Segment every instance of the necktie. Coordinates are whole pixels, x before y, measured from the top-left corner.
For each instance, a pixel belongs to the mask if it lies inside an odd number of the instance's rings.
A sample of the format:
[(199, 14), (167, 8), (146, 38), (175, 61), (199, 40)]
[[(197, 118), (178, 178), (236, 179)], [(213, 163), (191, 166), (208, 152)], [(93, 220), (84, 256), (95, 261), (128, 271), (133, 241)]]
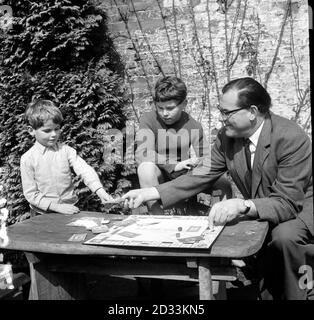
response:
[(244, 144), (246, 160), (248, 169), (250, 170), (252, 169), (251, 166), (251, 152), (249, 147), (251, 142), (250, 141), (249, 139), (244, 139)]
[(244, 139), (244, 146), (245, 154), (247, 165), (248, 170), (245, 175), (245, 183), (248, 189), (249, 193), (249, 195), (251, 195), (252, 183), (252, 177), (251, 158), (251, 152), (249, 148), (251, 141), (248, 139)]

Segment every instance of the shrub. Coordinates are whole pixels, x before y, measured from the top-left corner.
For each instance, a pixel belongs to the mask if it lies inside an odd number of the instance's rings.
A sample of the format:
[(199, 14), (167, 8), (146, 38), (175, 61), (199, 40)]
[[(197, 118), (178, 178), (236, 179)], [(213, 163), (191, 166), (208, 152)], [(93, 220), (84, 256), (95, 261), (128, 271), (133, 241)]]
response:
[[(96, 170), (107, 191), (113, 192), (129, 185), (124, 173), (131, 170), (122, 163), (118, 164), (110, 163), (103, 157), (104, 139), (101, 131), (105, 128), (123, 129), (127, 115), (124, 107), (126, 98), (121, 76), (123, 66), (108, 34), (106, 23), (106, 14), (88, 0), (53, 0), (32, 2), (11, 0), (6, 2), (13, 8), (14, 17), (13, 26), (6, 34), (0, 34), (0, 165), (4, 170), (0, 177), (0, 183), (5, 184), (5, 194), (10, 212), (9, 224), (25, 218), (25, 214), (28, 210), (28, 205), (22, 194), (19, 165), (21, 155), (29, 149), (33, 142), (27, 131), (23, 115), (28, 104), (33, 100), (38, 98), (49, 99), (55, 102), (61, 110), (65, 120), (62, 129), (62, 140), (76, 149), (81, 156)], [(86, 210), (101, 210), (101, 205), (97, 198), (91, 194), (82, 182), (76, 179), (75, 182), (80, 200), (79, 207)]]

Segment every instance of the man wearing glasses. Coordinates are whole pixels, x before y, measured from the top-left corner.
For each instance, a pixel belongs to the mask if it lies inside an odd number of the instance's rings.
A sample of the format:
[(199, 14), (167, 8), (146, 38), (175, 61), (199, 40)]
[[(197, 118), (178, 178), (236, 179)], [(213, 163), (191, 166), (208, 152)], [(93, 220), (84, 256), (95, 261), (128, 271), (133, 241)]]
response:
[(201, 163), (188, 174), (156, 187), (130, 191), (124, 197), (126, 206), (133, 208), (148, 200), (160, 199), (163, 206), (167, 207), (183, 199), (188, 198), (206, 189), (224, 173), (228, 171), (245, 199), (230, 199), (215, 204), (209, 214), (210, 224), (220, 224), (228, 222), (244, 215), (257, 219), (269, 221), (271, 229), (268, 240), (260, 258), (261, 273), (264, 279), (262, 298), (269, 299), (307, 299), (309, 287), (299, 286), (300, 268), (314, 259), (314, 253), (313, 208), (312, 179), (312, 148), (310, 139), (302, 129), (294, 122), (274, 114), (270, 111), (271, 99), (267, 91), (255, 80), (247, 77), (234, 80), (224, 86), (219, 108), (223, 124), (211, 152), (210, 168), (204, 168)]

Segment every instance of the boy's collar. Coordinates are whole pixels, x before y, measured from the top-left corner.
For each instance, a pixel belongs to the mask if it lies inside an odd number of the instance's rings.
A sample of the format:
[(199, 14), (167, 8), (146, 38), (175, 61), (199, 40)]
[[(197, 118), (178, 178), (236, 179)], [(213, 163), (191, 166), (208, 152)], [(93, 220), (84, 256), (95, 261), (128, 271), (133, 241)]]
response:
[(55, 151), (58, 149), (58, 143), (57, 143), (52, 147), (46, 147), (41, 144), (37, 141), (36, 141), (34, 145), (34, 146), (41, 154), (45, 154), (43, 153), (47, 150), (45, 149), (51, 149)]

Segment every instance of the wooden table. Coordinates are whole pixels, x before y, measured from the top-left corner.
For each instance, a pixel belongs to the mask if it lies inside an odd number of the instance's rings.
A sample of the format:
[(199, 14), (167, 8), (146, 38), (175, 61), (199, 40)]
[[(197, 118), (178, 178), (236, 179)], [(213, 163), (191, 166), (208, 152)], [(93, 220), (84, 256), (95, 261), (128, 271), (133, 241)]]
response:
[[(225, 227), (210, 249), (189, 249), (101, 246), (86, 245), (67, 241), (73, 233), (88, 233), (86, 241), (95, 235), (83, 227), (66, 226), (68, 223), (81, 217), (102, 217), (104, 214), (93, 212), (81, 212), (73, 217), (59, 214), (49, 214), (38, 216), (32, 218), (8, 227), (9, 243), (6, 249), (25, 252), (30, 268), (31, 282), (30, 299), (84, 299), (85, 289), (83, 285), (84, 281), (79, 281), (85, 273), (125, 276), (199, 281), (199, 299), (213, 299), (213, 281), (231, 281), (236, 279), (235, 269), (231, 264), (231, 259), (239, 259), (253, 255), (261, 248), (268, 230), (268, 223), (253, 220), (243, 221)], [(118, 215), (106, 215), (109, 219)]]

